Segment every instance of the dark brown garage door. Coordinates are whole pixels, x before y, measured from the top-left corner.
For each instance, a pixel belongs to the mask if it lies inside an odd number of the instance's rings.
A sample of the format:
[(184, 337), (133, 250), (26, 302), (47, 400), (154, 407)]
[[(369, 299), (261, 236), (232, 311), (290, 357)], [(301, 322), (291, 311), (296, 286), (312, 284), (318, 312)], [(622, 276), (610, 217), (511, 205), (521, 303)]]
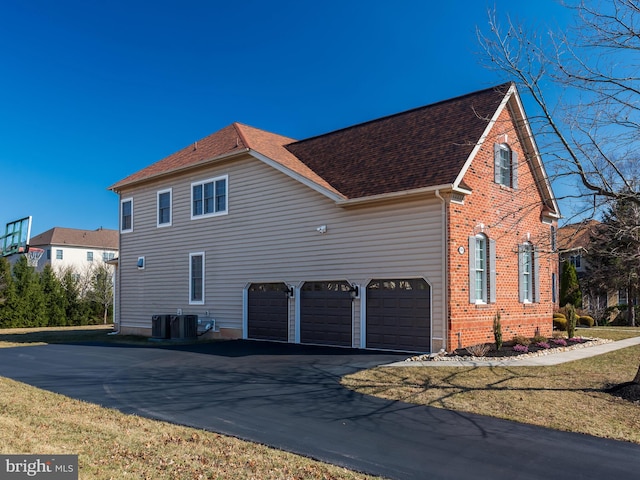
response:
[(300, 310), (300, 343), (346, 346), (352, 346), (352, 306), (351, 285), (345, 281), (337, 281), (335, 282), (306, 282), (301, 289)]
[(430, 348), (430, 328), (431, 296), (430, 287), (424, 279), (379, 279), (371, 281), (367, 287), (366, 298), (366, 348), (375, 348), (408, 351), (428, 352)]
[(288, 340), (288, 288), (286, 284), (282, 283), (255, 283), (250, 285), (248, 292), (248, 338), (255, 339), (286, 341)]

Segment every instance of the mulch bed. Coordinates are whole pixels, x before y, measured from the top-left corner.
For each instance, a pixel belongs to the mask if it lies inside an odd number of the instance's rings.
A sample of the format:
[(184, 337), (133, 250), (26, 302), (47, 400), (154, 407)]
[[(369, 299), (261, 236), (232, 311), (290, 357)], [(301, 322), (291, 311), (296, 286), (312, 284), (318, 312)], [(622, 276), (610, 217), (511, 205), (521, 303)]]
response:
[(627, 382), (620, 384), (616, 385), (605, 390), (605, 392), (623, 399), (631, 402), (640, 403), (640, 384), (632, 382)]

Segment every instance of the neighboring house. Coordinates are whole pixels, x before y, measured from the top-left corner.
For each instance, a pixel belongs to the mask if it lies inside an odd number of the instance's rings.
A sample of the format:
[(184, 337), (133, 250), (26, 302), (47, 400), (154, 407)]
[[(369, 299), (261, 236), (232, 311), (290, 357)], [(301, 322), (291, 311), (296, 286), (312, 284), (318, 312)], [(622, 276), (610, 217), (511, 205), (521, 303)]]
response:
[(100, 228), (96, 230), (87, 230), (55, 227), (30, 239), (29, 246), (41, 248), (44, 252), (35, 270), (42, 271), (45, 265), (51, 265), (54, 271), (58, 272), (67, 267), (72, 267), (76, 273), (80, 275), (89, 269), (97, 262), (107, 262), (118, 256), (119, 231)]
[[(558, 245), (560, 266), (558, 271), (562, 272), (564, 262), (570, 262), (575, 266), (583, 296), (583, 308), (597, 315), (601, 315), (603, 311), (609, 307), (628, 304), (628, 294), (626, 289), (612, 289), (607, 291), (591, 292), (586, 287), (586, 279), (589, 274), (589, 247), (592, 236), (600, 224), (597, 220), (590, 219), (582, 222), (566, 225), (558, 229)], [(638, 302), (634, 299), (634, 304)]]
[(560, 213), (515, 86), (506, 84), (300, 141), (235, 123), (110, 186), (120, 196), (120, 252), (116, 286), (116, 318), (121, 332), (151, 335), (152, 314), (193, 314), (216, 318), (216, 336), (381, 349), (428, 352), (493, 341), (492, 319), (500, 312), (505, 340), (516, 334), (551, 334), (559, 262), (551, 241)]

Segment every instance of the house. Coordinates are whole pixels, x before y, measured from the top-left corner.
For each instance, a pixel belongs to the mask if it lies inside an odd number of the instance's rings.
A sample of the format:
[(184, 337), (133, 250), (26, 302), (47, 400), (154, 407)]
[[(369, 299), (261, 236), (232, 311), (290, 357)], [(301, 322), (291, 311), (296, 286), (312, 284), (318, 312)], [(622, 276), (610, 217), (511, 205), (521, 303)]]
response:
[(493, 340), (492, 320), (500, 312), (504, 337), (551, 333), (559, 261), (551, 241), (560, 213), (515, 85), (510, 83), (299, 141), (239, 123), (232, 124), (135, 173), (109, 187), (120, 196), (120, 246), (115, 315), (122, 333), (151, 335), (152, 314), (193, 314), (216, 319), (215, 336), (431, 353)]
[(119, 231), (101, 228), (94, 230), (89, 230), (55, 227), (31, 238), (29, 244), (30, 248), (36, 247), (45, 250), (36, 267), (36, 271), (42, 271), (45, 265), (51, 265), (54, 271), (58, 272), (65, 268), (70, 267), (79, 275), (86, 271), (98, 262), (106, 262), (114, 259), (118, 254)]
[[(597, 318), (604, 316), (605, 310), (609, 307), (628, 304), (628, 292), (626, 288), (619, 289), (591, 290), (586, 280), (589, 274), (589, 249), (592, 237), (596, 234), (601, 223), (593, 218), (579, 222), (566, 225), (558, 229), (559, 272), (562, 272), (564, 262), (569, 262), (575, 266), (583, 297), (583, 308)], [(637, 299), (632, 299), (633, 304), (637, 304)]]

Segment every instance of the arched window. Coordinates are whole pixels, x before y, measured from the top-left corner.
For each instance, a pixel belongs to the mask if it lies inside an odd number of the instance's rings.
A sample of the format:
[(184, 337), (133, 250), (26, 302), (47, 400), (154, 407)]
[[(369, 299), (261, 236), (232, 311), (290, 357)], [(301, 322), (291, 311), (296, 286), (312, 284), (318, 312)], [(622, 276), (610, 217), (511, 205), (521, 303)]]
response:
[(512, 188), (517, 189), (517, 181), (518, 157), (517, 152), (513, 151), (507, 143), (494, 144), (494, 179), (496, 183)]

